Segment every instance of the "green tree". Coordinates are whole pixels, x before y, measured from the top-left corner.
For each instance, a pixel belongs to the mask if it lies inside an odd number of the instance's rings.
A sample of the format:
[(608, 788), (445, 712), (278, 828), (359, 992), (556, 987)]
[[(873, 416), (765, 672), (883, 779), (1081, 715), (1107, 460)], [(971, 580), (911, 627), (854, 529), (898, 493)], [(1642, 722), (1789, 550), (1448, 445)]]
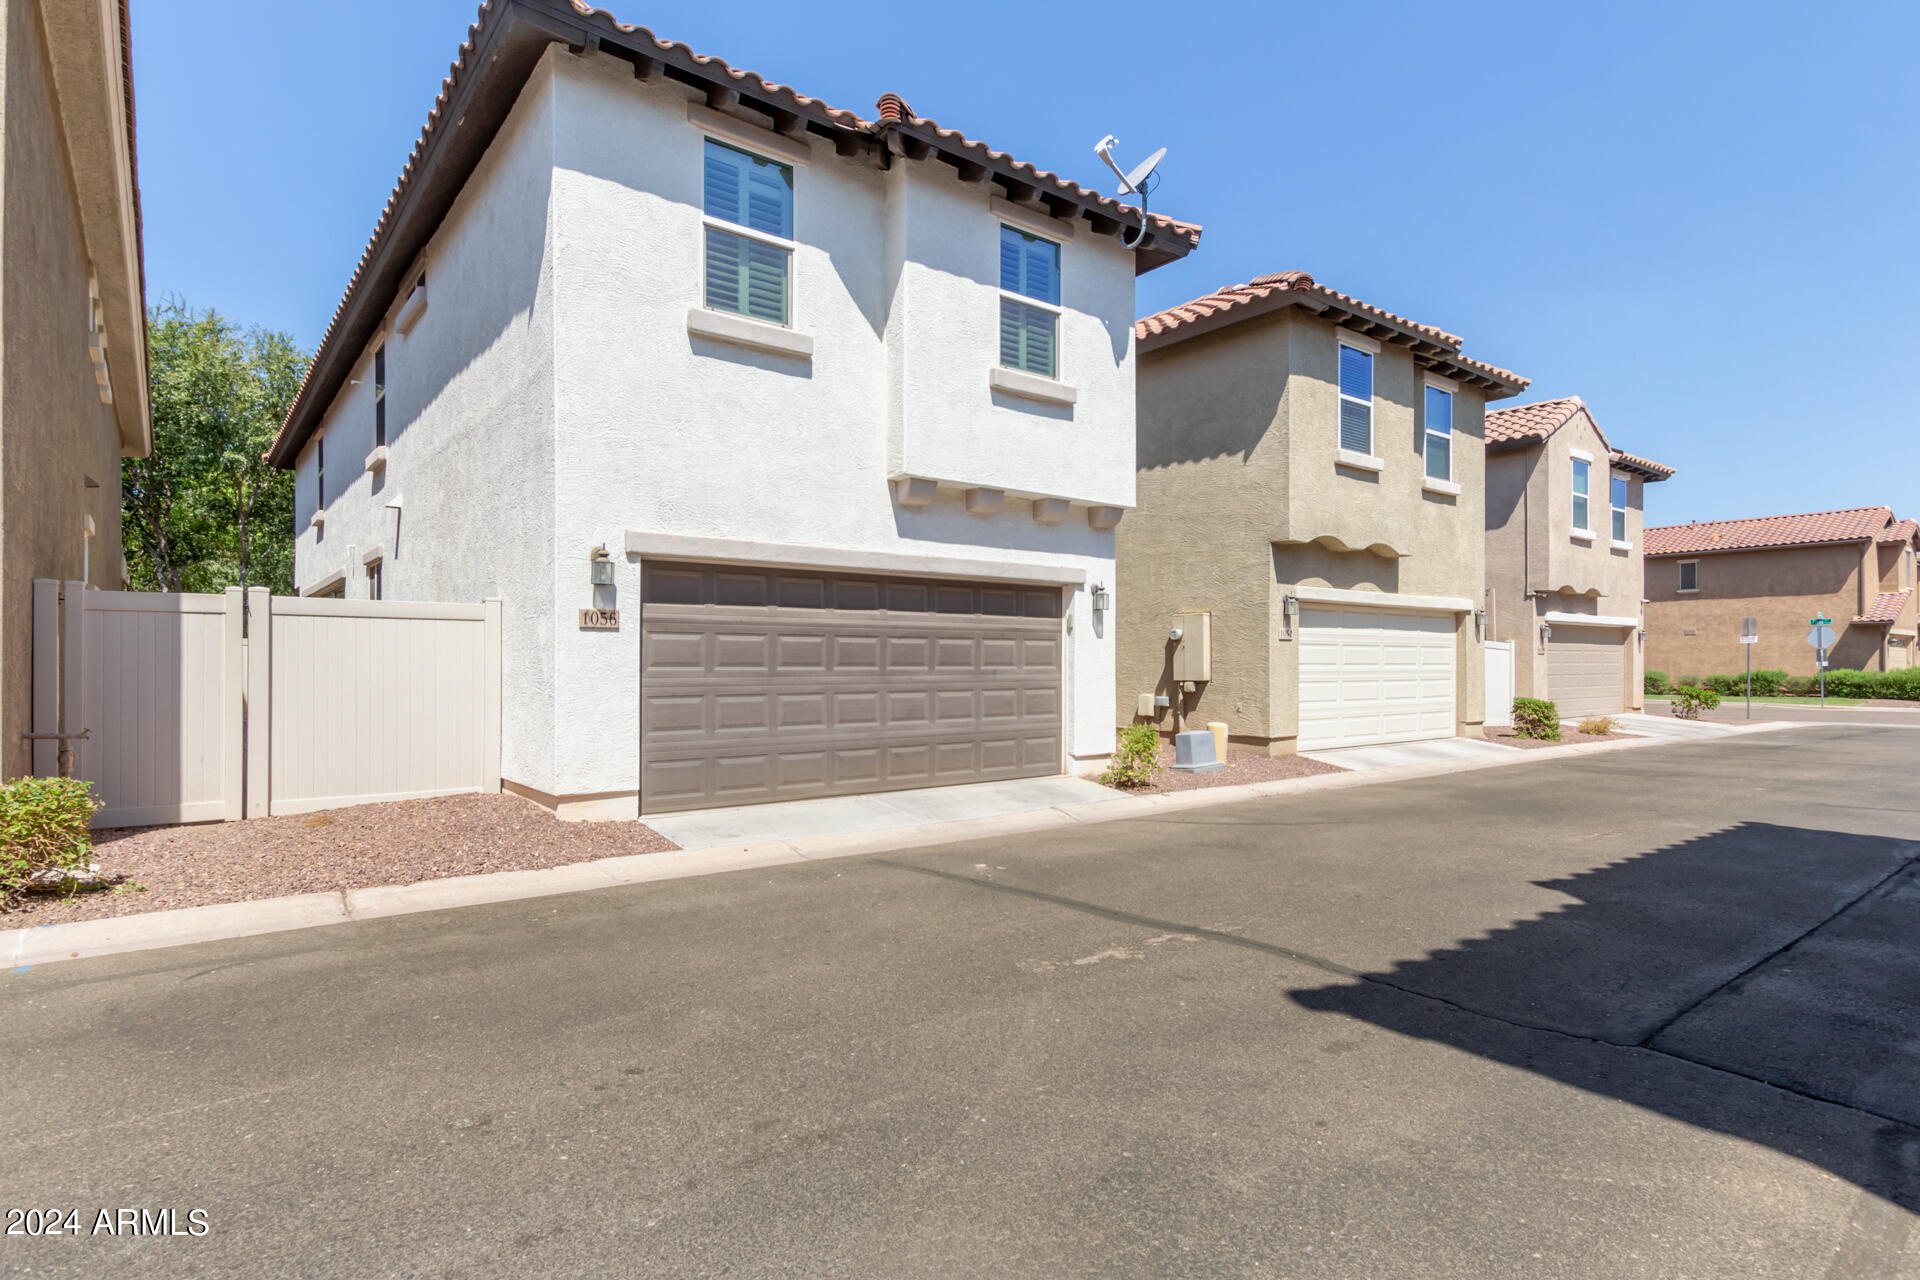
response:
[(200, 313), (171, 297), (149, 313), (149, 334), (154, 450), (148, 458), (123, 463), (123, 521), (131, 581), (136, 588), (170, 591), (219, 591), (230, 585), (260, 585), (285, 594), (292, 590), (293, 526), (293, 475), (268, 466), (263, 457), (303, 380), (309, 357), (284, 333), (256, 328), (244, 330), (212, 309)]

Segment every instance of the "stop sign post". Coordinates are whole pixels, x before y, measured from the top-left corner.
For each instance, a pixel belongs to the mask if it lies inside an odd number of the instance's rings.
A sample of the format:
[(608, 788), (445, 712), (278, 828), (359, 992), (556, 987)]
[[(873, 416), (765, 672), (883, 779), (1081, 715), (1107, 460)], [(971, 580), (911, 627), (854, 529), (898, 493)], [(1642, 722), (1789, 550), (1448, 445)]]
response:
[(1825, 675), (1828, 665), (1828, 652), (1834, 641), (1835, 634), (1831, 626), (1832, 618), (1824, 616), (1819, 616), (1810, 620), (1811, 629), (1806, 638), (1806, 642), (1816, 649), (1817, 663), (1820, 680), (1820, 699), (1824, 708), (1825, 688)]
[(1751, 720), (1751, 682), (1753, 646), (1758, 642), (1757, 619), (1750, 616), (1744, 619), (1740, 641), (1746, 656), (1746, 717)]

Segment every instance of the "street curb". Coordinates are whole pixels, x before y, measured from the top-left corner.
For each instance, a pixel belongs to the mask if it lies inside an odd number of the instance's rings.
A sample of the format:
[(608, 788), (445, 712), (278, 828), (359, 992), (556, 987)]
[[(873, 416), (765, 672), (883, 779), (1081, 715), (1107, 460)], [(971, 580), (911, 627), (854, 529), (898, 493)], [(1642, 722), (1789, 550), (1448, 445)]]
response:
[(1507, 754), (1200, 789), (1088, 801), (1011, 814), (854, 833), (623, 856), (544, 869), (447, 878), (415, 883), (188, 908), (0, 931), (0, 949), (13, 973), (49, 963), (599, 889), (818, 861), (1148, 817), (1263, 798), (1316, 793), (1613, 752), (1804, 727), (1805, 721), (1725, 725), (1726, 732), (1692, 739), (1640, 737), (1532, 750), (1506, 749)]

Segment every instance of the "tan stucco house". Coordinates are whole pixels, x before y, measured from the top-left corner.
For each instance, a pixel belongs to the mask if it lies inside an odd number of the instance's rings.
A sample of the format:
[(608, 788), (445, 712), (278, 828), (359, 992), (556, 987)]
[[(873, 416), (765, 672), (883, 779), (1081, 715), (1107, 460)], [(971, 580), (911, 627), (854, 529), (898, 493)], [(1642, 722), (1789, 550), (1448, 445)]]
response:
[(1138, 505), (1118, 527), (1119, 723), (1152, 722), (1164, 731), (1225, 721), (1232, 749), (1270, 754), (1483, 733), (1483, 404), (1524, 390), (1526, 379), (1463, 355), (1461, 338), (1382, 310), (1291, 270), (1232, 286), (1138, 322)]
[(1741, 672), (1747, 659), (1739, 640), (1744, 618), (1755, 618), (1759, 639), (1753, 647), (1753, 666), (1810, 676), (1818, 672), (1816, 651), (1805, 642), (1813, 617), (1831, 617), (1836, 637), (1829, 659), (1831, 669), (1886, 670), (1915, 666), (1915, 557), (1920, 545), (1920, 526), (1882, 506), (1659, 527), (1646, 530), (1647, 664), (1675, 679)]
[(139, 204), (134, 159), (134, 120), (126, 6), (105, 1), (0, 0), (0, 360), (0, 777), (28, 774), (33, 650), (32, 581), (50, 577), (109, 589), (121, 587), (120, 458), (144, 455), (150, 447)]
[(1636, 711), (1643, 707), (1642, 584), (1644, 485), (1672, 477), (1674, 469), (1614, 448), (1580, 397), (1569, 397), (1490, 412), (1486, 418), (1486, 521), (1488, 602), (1491, 638), (1513, 643), (1515, 695), (1552, 700), (1563, 717)]

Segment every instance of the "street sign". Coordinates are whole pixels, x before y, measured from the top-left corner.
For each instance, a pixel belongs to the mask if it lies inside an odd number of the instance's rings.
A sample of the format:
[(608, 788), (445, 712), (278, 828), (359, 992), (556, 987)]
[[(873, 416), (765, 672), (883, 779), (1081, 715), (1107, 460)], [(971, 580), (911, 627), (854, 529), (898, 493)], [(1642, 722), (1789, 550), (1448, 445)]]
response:
[[(1742, 635), (1743, 639), (1758, 637), (1757, 619), (1750, 616), (1743, 619)], [(1749, 639), (1746, 642), (1753, 642)]]
[(1739, 642), (1744, 645), (1750, 645), (1757, 644), (1759, 637), (1755, 635), (1745, 635), (1739, 638)]
[(1824, 616), (1820, 616), (1810, 620), (1810, 625), (1815, 626), (1830, 626), (1833, 620), (1829, 617)]
[(1827, 649), (1832, 647), (1836, 635), (1830, 626), (1816, 624), (1806, 637), (1806, 642), (1809, 646), (1819, 649)]

